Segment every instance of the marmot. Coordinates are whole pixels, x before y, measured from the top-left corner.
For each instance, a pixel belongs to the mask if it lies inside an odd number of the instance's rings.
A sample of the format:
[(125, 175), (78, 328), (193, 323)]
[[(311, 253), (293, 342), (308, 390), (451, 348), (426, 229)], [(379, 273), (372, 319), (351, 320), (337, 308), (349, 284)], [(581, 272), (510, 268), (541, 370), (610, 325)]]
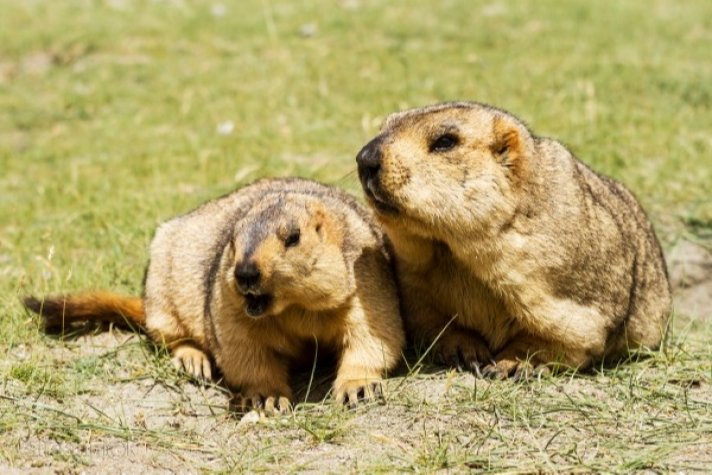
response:
[(527, 377), (533, 369), (560, 364), (581, 369), (604, 359), (621, 357), (630, 349), (659, 347), (671, 312), (671, 292), (661, 248), (648, 218), (632, 193), (619, 183), (590, 169), (558, 141), (533, 135), (521, 120), (502, 110), (478, 103), (446, 103), (394, 114), (387, 118), (380, 132), (357, 155), (358, 170), (363, 189), (393, 245), (407, 331), (429, 346), (446, 362), (496, 377)]
[(211, 378), (211, 358), (217, 365), (240, 407), (264, 408), (267, 413), (287, 411), (292, 394), (289, 382), (290, 365), (304, 359), (312, 361), (310, 350), (317, 343), (319, 350), (330, 349), (340, 358), (333, 389), (336, 400), (354, 405), (360, 397), (369, 401), (380, 394), (380, 378), (397, 364), (405, 341), (392, 262), (384, 237), (369, 210), (338, 189), (303, 179), (263, 179), (160, 225), (152, 242), (143, 299), (98, 292), (46, 298), (42, 301), (29, 297), (24, 305), (43, 316), (48, 326), (88, 320), (128, 321), (144, 328), (153, 340), (170, 348), (174, 363), (196, 377)]

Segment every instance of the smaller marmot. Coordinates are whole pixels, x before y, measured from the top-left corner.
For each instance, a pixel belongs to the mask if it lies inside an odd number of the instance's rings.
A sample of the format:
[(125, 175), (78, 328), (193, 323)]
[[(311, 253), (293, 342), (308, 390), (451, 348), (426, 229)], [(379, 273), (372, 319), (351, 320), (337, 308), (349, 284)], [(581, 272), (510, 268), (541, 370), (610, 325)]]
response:
[(581, 369), (603, 359), (619, 357), (634, 349), (659, 347), (671, 312), (671, 292), (662, 251), (648, 218), (632, 193), (619, 183), (592, 170), (556, 140), (534, 136), (520, 120), (504, 111), (478, 103), (446, 103), (390, 115), (380, 132), (357, 156), (360, 179), (369, 201), (393, 244), (406, 328), (427, 346), (434, 342), (434, 350), (444, 361), (492, 376), (526, 376), (535, 368), (557, 363)]
[(83, 321), (127, 321), (144, 328), (153, 340), (170, 348), (174, 363), (195, 377), (211, 379), (211, 359), (216, 363), (240, 408), (264, 408), (266, 413), (287, 412), (293, 394), (289, 384), (290, 366), (301, 361), (313, 361), (313, 348), (331, 350), (338, 358), (338, 369), (333, 389), (336, 400), (354, 405), (361, 399), (369, 400), (380, 395), (380, 379), (397, 364), (405, 341), (390, 254), (370, 212), (343, 191), (304, 179), (263, 179), (160, 225), (152, 242), (143, 298), (123, 297), (103, 292), (24, 300), (27, 307), (42, 315), (48, 327)]

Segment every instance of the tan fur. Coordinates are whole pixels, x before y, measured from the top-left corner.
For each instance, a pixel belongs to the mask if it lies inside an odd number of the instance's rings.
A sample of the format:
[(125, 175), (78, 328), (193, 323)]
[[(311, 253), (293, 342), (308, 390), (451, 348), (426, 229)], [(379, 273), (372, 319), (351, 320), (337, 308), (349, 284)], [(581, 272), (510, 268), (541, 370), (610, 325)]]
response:
[(630, 192), (620, 184), (589, 169), (557, 141), (533, 135), (522, 122), (507, 112), (478, 103), (448, 103), (394, 114), (387, 119), (380, 134), (358, 154), (359, 174), (365, 191), (394, 247), (406, 324), (415, 338), (427, 344), (437, 340), (434, 348), (443, 360), (477, 370), (485, 363), (485, 374), (504, 377), (533, 366), (556, 363), (582, 368), (605, 358), (623, 356), (629, 349), (655, 348), (660, 344), (671, 309), (670, 289), (661, 249), (645, 213)]
[[(356, 404), (360, 394), (367, 399), (377, 396), (379, 380), (397, 364), (404, 342), (404, 337), (392, 264), (381, 233), (370, 212), (345, 193), (318, 183), (300, 179), (262, 180), (161, 225), (152, 241), (145, 286), (146, 329), (154, 340), (171, 348), (175, 363), (197, 377), (211, 377), (211, 357), (221, 371), (228, 387), (235, 393), (239, 406), (263, 407), (269, 412), (284, 412), (293, 395), (289, 383), (290, 368), (302, 361), (313, 361), (313, 347), (336, 353), (340, 359), (333, 393), (338, 400)], [(259, 280), (247, 285), (246, 268), (259, 271)], [(45, 300), (53, 305), (69, 297)]]

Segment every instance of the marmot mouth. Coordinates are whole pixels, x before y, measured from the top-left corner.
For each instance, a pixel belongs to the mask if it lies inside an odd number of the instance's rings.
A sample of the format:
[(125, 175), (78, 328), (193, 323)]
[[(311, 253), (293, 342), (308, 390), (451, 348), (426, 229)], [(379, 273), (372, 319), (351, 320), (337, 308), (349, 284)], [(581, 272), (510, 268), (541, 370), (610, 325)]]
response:
[(273, 298), (271, 294), (258, 294), (248, 293), (244, 294), (245, 304), (245, 311), (247, 315), (253, 318), (257, 318), (262, 316), (270, 305)]
[(384, 213), (395, 213), (399, 210), (392, 203), (383, 197), (381, 192), (379, 188), (373, 184), (373, 180), (369, 180), (364, 188), (366, 196), (373, 204), (377, 211)]

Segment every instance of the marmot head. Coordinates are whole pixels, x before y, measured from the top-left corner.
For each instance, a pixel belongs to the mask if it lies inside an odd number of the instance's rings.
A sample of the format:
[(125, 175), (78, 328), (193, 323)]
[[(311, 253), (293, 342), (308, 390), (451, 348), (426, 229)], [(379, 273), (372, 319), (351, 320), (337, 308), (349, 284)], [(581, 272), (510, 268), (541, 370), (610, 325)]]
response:
[(342, 252), (343, 228), (337, 221), (338, 217), (333, 215), (317, 197), (294, 193), (275, 193), (264, 196), (237, 224), (232, 245), (232, 272), (229, 278), (238, 295), (244, 302), (245, 314), (254, 318), (281, 313), (286, 308), (293, 305), (309, 310), (322, 310), (339, 307), (354, 291), (352, 274), (348, 269)]
[(357, 160), (360, 180), (369, 202), (385, 225), (406, 226), (410, 231), (428, 238), (447, 239), (442, 233), (482, 233), (488, 228), (507, 222), (514, 210), (518, 191), (528, 174), (528, 159), (532, 152), (534, 139), (522, 122), (505, 112), (477, 103), (444, 103), (420, 109), (415, 109), (393, 114), (386, 119), (379, 135), (372, 140), (358, 153)]

